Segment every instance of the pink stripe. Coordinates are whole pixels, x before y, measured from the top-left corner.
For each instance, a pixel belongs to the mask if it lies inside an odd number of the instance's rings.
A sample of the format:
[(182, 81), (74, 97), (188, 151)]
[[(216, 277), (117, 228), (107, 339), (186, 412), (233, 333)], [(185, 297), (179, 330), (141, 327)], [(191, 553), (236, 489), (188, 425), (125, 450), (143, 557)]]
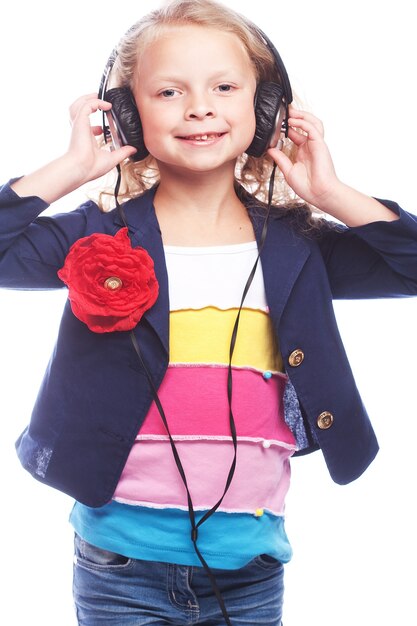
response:
[[(172, 435), (230, 436), (229, 411), (227, 396), (227, 368), (223, 366), (181, 366), (169, 367), (159, 390), (159, 396), (166, 415), (169, 427)], [(233, 384), (232, 405), (238, 436), (275, 440), (294, 445), (295, 439), (283, 419), (283, 403), (282, 399), (286, 380), (283, 375), (277, 374), (266, 380), (259, 371), (255, 370), (233, 368)], [(166, 431), (157, 407), (153, 404), (140, 431), (140, 435), (165, 435)]]
[[(231, 512), (247, 512), (253, 514), (258, 508), (266, 509), (277, 515), (283, 515), (285, 497), (289, 487), (290, 477), (290, 469), (289, 458), (293, 452), (279, 446), (263, 447), (260, 443), (238, 442), (236, 471), (231, 485), (219, 510)], [(133, 447), (114, 496), (116, 500), (127, 503), (160, 508), (178, 508), (187, 509), (186, 492), (175, 463), (169, 441), (138, 441)], [(177, 447), (185, 472), (193, 503), (195, 509), (209, 509), (221, 498), (233, 455), (233, 447), (230, 442), (220, 441), (213, 442), (201, 441), (185, 442), (179, 441)]]

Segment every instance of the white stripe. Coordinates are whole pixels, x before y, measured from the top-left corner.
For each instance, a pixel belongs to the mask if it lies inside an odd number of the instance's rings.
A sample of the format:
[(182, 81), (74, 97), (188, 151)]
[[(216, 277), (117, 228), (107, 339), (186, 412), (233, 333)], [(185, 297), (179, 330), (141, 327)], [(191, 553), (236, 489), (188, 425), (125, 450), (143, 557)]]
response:
[[(143, 507), (160, 510), (165, 509), (175, 509), (185, 511), (189, 511), (188, 506), (178, 504), (178, 505), (173, 506), (165, 504), (151, 503), (147, 501), (133, 500), (128, 498), (116, 497), (112, 499), (119, 503), (134, 506)], [(239, 514), (243, 513), (246, 514), (254, 515), (253, 509), (248, 509), (242, 508), (236, 509), (220, 506), (217, 510), (220, 512), (232, 514), (236, 513)], [(278, 517), (284, 517), (285, 511), (280, 509), (276, 511), (266, 507), (262, 509), (264, 513), (269, 513)], [(213, 505), (213, 502), (203, 505), (193, 506), (194, 511), (206, 511), (211, 509)]]
[[(169, 282), (170, 310), (197, 309), (212, 306), (223, 310), (240, 307), (243, 291), (257, 257), (258, 251), (256, 242), (225, 246), (191, 247), (164, 246)], [(251, 308), (257, 310), (268, 311), (261, 265), (259, 260), (256, 273), (244, 303), (245, 308)]]
[[(260, 437), (237, 436), (237, 441), (240, 442), (263, 443), (264, 447), (275, 446), (289, 450), (296, 450), (296, 445), (282, 441), (273, 439), (267, 439)], [(172, 439), (176, 441), (228, 441), (232, 442), (233, 438), (231, 436), (215, 435), (172, 435)], [(136, 441), (170, 441), (169, 435), (145, 434), (143, 435), (139, 434), (136, 437)]]

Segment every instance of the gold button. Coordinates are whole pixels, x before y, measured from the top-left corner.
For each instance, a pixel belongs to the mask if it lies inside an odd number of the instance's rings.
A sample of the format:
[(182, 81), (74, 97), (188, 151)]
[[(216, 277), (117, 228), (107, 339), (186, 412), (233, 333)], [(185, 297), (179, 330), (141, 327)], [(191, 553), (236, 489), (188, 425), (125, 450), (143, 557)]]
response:
[(289, 356), (288, 360), (291, 367), (298, 367), (303, 362), (304, 358), (304, 352), (300, 349), (295, 349)]
[(328, 412), (329, 411), (324, 411), (318, 416), (317, 420), (317, 424), (319, 428), (324, 430), (330, 428), (332, 425), (334, 421), (334, 417), (333, 417), (332, 413)]
[(113, 291), (117, 290), (122, 287), (122, 280), (118, 277), (113, 276), (108, 278), (107, 278), (104, 283), (104, 287), (109, 290)]

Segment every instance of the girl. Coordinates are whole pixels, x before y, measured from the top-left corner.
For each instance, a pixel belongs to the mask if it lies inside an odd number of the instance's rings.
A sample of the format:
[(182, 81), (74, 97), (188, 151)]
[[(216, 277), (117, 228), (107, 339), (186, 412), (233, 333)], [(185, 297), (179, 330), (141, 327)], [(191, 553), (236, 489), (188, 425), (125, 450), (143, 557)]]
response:
[[(395, 204), (367, 197), (339, 181), (323, 138), (323, 126), (314, 116), (290, 106), (291, 90), (273, 47), (254, 25), (214, 2), (178, 0), (142, 20), (123, 38), (104, 78), (104, 99), (92, 94), (79, 99), (72, 107), (73, 129), (69, 150), (50, 164), (1, 188), (1, 286), (20, 288), (48, 288), (68, 285), (69, 295), (57, 343), (29, 425), (17, 442), (20, 461), (36, 478), (76, 498), (71, 520), (76, 532), (74, 592), (79, 624), (163, 624), (282, 623), (283, 564), (292, 556), (283, 521), (291, 455), (321, 449), (332, 477), (339, 483), (351, 482), (365, 470), (377, 452), (376, 440), (352, 377), (331, 309), (331, 297), (350, 298), (417, 294), (417, 222)], [(121, 164), (125, 172), (116, 190), (116, 210), (104, 213), (93, 201), (56, 218), (37, 217), (47, 205)], [(259, 102), (271, 103), (270, 83), (278, 86), (271, 128), (284, 117), (285, 150), (265, 144), (266, 153), (257, 154), (265, 136)], [(89, 115), (98, 109), (106, 110), (116, 146), (110, 152), (96, 144), (99, 127), (90, 128)], [(295, 196), (278, 181), (268, 223), (265, 219), (269, 180), (273, 179), (275, 162)], [(346, 227), (313, 218), (309, 205), (329, 214)], [(131, 145), (126, 140), (136, 108)]]

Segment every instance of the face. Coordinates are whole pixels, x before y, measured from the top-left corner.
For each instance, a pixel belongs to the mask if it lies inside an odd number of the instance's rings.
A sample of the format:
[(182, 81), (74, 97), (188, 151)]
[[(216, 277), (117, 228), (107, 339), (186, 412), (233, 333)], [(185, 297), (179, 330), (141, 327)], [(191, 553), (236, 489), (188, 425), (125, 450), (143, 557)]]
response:
[(181, 168), (196, 172), (210, 171), (223, 166), (233, 167), (238, 155), (242, 154), (252, 141), (255, 129), (254, 98), (256, 87), (255, 74), (246, 51), (236, 35), (215, 29), (189, 25), (168, 28), (161, 37), (146, 48), (138, 63), (136, 84), (133, 90), (143, 126), (145, 145), (158, 162), (162, 173), (164, 167)]

